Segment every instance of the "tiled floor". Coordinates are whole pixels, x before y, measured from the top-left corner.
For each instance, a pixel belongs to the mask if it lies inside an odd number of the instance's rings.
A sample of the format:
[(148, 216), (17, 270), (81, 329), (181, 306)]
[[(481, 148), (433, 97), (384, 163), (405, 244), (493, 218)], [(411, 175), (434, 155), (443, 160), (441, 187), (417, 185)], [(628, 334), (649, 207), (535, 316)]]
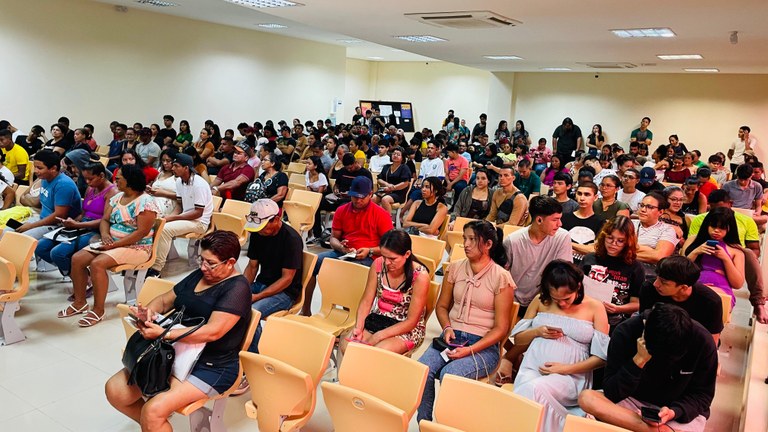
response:
[[(0, 431), (20, 431), (29, 432), (70, 431), (75, 432), (138, 431), (138, 426), (114, 410), (104, 398), (103, 386), (108, 377), (121, 368), (120, 353), (125, 344), (125, 336), (114, 305), (124, 299), (122, 291), (110, 293), (108, 297), (108, 314), (106, 320), (92, 328), (82, 329), (76, 326), (77, 318), (57, 319), (56, 312), (67, 304), (68, 285), (61, 282), (60, 273), (54, 272), (32, 274), (31, 289), (16, 316), (28, 340), (9, 346), (0, 346)], [(741, 293), (733, 318), (724, 334), (721, 360), (723, 365), (711, 418), (706, 430), (721, 432), (737, 431), (739, 418), (749, 306), (745, 294)], [(228, 400), (225, 418), (230, 431), (256, 431), (256, 423), (245, 416), (243, 406), (249, 396), (245, 395)], [(303, 430), (307, 432), (332, 431), (332, 426), (320, 394), (317, 408), (311, 421)], [(177, 281), (190, 270), (185, 261), (177, 260), (168, 263), (164, 278)], [(171, 421), (177, 431), (188, 430), (188, 418), (175, 414)], [(434, 315), (428, 325), (427, 341), (440, 332)], [(313, 311), (320, 307), (319, 291), (313, 300)], [(239, 263), (243, 269), (247, 260), (243, 251)], [(411, 420), (410, 431), (418, 431), (416, 421)], [(177, 241), (177, 246), (187, 246), (183, 241)], [(177, 248), (185, 256), (186, 247)], [(418, 351), (413, 358), (421, 356)]]

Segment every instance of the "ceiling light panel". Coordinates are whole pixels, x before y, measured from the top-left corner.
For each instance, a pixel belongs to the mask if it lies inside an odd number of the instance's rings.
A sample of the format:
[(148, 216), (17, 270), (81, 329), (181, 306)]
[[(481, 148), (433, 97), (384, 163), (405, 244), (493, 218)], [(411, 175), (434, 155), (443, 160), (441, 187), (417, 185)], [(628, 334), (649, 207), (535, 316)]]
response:
[(361, 40), (353, 39), (339, 39), (338, 42), (346, 44), (358, 44), (363, 42)]
[(233, 4), (256, 9), (267, 8), (290, 7), (300, 6), (304, 6), (303, 4), (295, 2), (284, 0), (223, 0)]
[(406, 35), (404, 36), (394, 36), (394, 38), (410, 42), (421, 43), (426, 43), (443, 42), (447, 40), (441, 38), (429, 35)]
[(522, 60), (522, 58), (518, 56), (512, 55), (487, 55), (482, 57), (493, 60)]
[(714, 68), (686, 68), (684, 70), (687, 72), (710, 73), (718, 73), (720, 69)]
[(136, 0), (137, 3), (142, 4), (158, 7), (170, 7), (179, 6), (179, 4), (168, 1), (156, 0)]
[(662, 60), (699, 60), (704, 58), (699, 54), (680, 54), (678, 55), (657, 55), (658, 58)]
[(279, 24), (273, 23), (265, 23), (263, 24), (257, 24), (258, 27), (270, 29), (282, 29), (287, 28), (287, 26)]
[(379, 56), (370, 56), (368, 57), (367, 58), (367, 59), (374, 60), (384, 60), (384, 58)]
[(571, 68), (561, 67), (548, 67), (546, 68), (541, 68), (542, 71), (569, 71), (573, 70)]
[(677, 36), (670, 28), (641, 28), (639, 29), (615, 29), (610, 31), (619, 38), (671, 38)]

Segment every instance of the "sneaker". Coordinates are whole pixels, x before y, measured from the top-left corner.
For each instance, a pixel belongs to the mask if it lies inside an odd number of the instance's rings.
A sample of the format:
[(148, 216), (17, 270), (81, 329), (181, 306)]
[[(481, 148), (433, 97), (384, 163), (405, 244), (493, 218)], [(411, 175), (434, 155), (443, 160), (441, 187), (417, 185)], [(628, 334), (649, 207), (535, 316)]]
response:
[(160, 277), (160, 271), (151, 268), (147, 270), (147, 277)]
[(58, 269), (58, 267), (41, 259), (37, 261), (37, 265), (36, 270), (38, 272), (48, 272), (53, 271)]
[(233, 391), (230, 395), (231, 397), (239, 396), (245, 393), (249, 390), (249, 384), (246, 377), (244, 376), (243, 376), (239, 385), (237, 389)]
[(315, 245), (319, 243), (320, 241), (320, 239), (316, 237), (309, 238), (306, 242), (307, 245)]

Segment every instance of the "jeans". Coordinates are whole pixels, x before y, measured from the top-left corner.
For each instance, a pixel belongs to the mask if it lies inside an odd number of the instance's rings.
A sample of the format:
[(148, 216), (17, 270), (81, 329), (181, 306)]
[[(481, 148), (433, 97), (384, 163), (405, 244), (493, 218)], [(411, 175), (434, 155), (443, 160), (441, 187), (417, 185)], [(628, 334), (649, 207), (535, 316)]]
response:
[(536, 174), (540, 176), (542, 172), (546, 169), (547, 165), (546, 163), (541, 163), (539, 164), (535, 164), (533, 168)]
[[(337, 259), (345, 254), (334, 250), (330, 250), (319, 254), (318, 255), (317, 263), (314, 269), (313, 274), (315, 277), (319, 273), (323, 260), (327, 258), (332, 259)], [(373, 259), (369, 257), (365, 257), (364, 259), (360, 260), (356, 260), (352, 259), (348, 260), (348, 261), (363, 265), (369, 267), (373, 264)]]
[(41, 238), (38, 242), (35, 253), (37, 257), (45, 261), (53, 264), (57, 266), (62, 275), (66, 276), (70, 274), (72, 256), (77, 252), (87, 246), (92, 238), (98, 234), (95, 232), (89, 232), (78, 237), (75, 241), (68, 243), (54, 241), (47, 238)]
[[(261, 320), (264, 320), (274, 313), (283, 310), (287, 310), (293, 305), (293, 301), (288, 294), (283, 291), (257, 301), (252, 304), (252, 308), (261, 312)], [(256, 331), (251, 344), (248, 350), (249, 352), (258, 353), (258, 345), (262, 331), (261, 324), (257, 325)], [(256, 281), (251, 285), (251, 293), (256, 294), (264, 291), (268, 286), (263, 283)]]
[[(499, 361), (499, 345), (495, 344), (485, 349), (463, 358), (446, 363), (440, 355), (439, 351), (430, 346), (418, 361), (429, 367), (427, 379), (417, 416), (418, 421), (423, 419), (432, 420), (435, 395), (435, 378), (442, 379), (445, 374), (451, 374), (474, 379), (489, 375), (494, 371)], [(453, 343), (461, 344), (466, 342), (471, 346), (481, 339), (481, 336), (459, 331), (454, 331), (456, 338)]]
[(325, 211), (329, 212), (334, 211), (339, 207), (345, 203), (350, 202), (349, 199), (340, 199), (334, 202), (329, 201), (323, 197), (320, 202), (318, 208), (315, 213), (314, 223), (312, 229), (314, 237), (319, 239), (321, 236), (324, 228), (322, 219), (321, 215), (321, 211)]
[[(453, 185), (453, 192), (454, 190), (453, 200), (454, 206), (458, 199), (461, 193), (468, 185), (466, 181), (464, 180), (460, 180)], [(451, 210), (452, 212), (453, 207), (452, 205)]]

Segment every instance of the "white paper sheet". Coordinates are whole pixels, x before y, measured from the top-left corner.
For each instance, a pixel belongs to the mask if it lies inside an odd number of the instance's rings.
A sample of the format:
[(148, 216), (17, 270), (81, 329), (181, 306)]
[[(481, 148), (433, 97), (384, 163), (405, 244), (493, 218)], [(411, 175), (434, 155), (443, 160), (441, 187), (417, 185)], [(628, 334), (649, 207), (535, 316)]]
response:
[(614, 291), (614, 285), (595, 280), (585, 275), (583, 281), (586, 295), (605, 303), (611, 303)]

